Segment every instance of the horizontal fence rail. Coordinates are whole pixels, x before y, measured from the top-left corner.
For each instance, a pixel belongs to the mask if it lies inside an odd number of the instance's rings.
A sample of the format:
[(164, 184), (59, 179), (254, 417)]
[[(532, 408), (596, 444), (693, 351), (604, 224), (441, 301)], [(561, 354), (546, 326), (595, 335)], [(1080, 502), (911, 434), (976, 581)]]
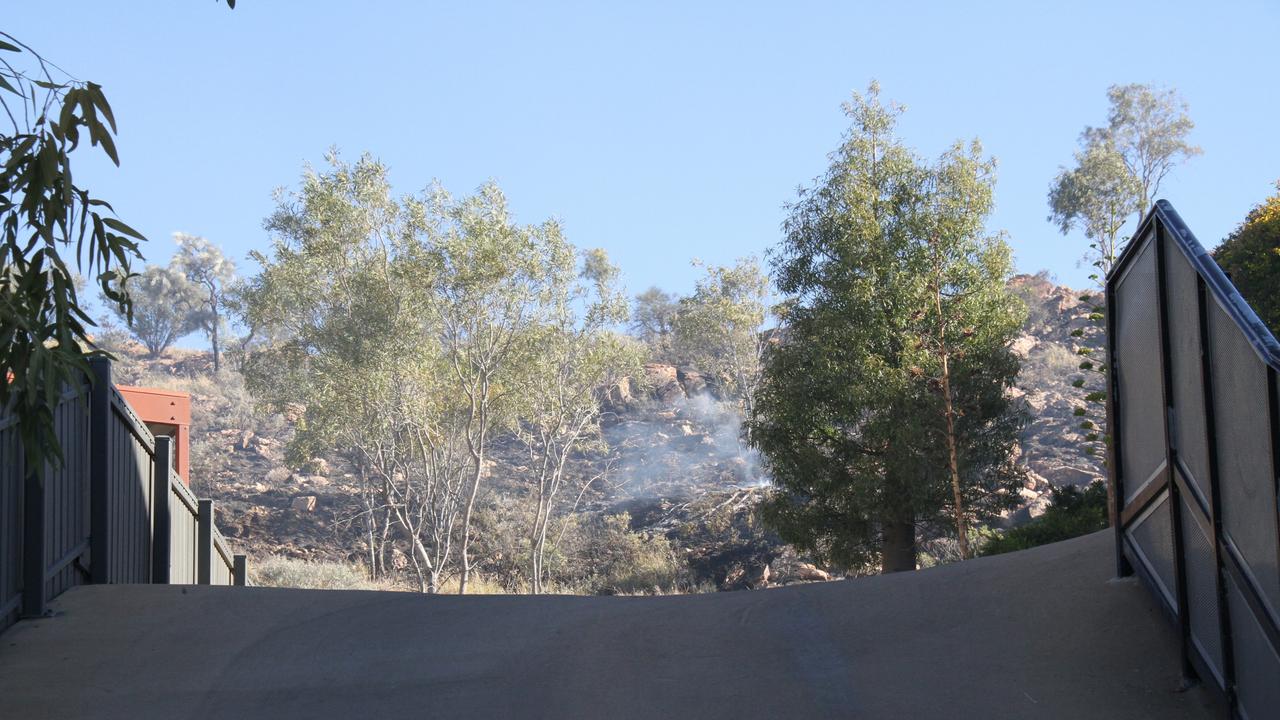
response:
[(172, 467), (171, 438), (154, 436), (112, 384), (109, 360), (92, 360), (93, 377), (65, 392), (55, 413), (55, 424), (65, 459), (61, 467), (39, 474), (26, 467), (15, 416), (0, 411), (0, 631), (22, 618), (43, 615), (47, 601), (76, 585), (90, 583), (208, 583), (239, 586), (246, 583), (247, 565), (243, 556), (234, 555), (214, 525), (212, 502), (198, 500)]
[(1280, 345), (1168, 203), (1160, 200), (1144, 221), (1107, 279), (1107, 307), (1111, 456), (1108, 464), (1113, 493), (1116, 540), (1121, 574), (1137, 571), (1176, 622), (1181, 638), (1183, 671), (1223, 690), (1234, 717), (1269, 718), (1280, 716), (1280, 387)]

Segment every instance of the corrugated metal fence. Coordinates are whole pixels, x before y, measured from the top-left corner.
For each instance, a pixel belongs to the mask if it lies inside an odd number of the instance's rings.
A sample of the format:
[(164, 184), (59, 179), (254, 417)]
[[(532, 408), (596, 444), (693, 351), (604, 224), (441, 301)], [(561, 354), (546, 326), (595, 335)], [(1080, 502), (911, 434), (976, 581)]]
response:
[(155, 438), (112, 385), (109, 360), (94, 360), (95, 381), (66, 391), (54, 416), (65, 459), (61, 468), (45, 472), (43, 482), (25, 467), (15, 417), (0, 416), (0, 631), (23, 617), (43, 614), (46, 602), (75, 585), (87, 583), (162, 583), (245, 584), (245, 557), (233, 555), (214, 524), (212, 500), (197, 500), (173, 469), (170, 438)]
[(1111, 475), (1115, 501), (1117, 552), (1121, 575), (1137, 570), (1177, 623), (1182, 639), (1183, 671), (1225, 691), (1235, 717), (1275, 718), (1280, 711), (1280, 496), (1280, 346), (1167, 202), (1160, 201), (1146, 218), (1108, 279), (1108, 349), (1110, 361)]

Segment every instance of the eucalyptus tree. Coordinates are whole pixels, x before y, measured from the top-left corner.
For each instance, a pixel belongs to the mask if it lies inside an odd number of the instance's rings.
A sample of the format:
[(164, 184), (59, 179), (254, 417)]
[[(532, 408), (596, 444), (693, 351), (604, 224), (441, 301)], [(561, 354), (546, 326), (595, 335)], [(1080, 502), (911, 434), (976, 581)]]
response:
[(777, 489), (763, 506), (765, 518), (788, 541), (828, 561), (854, 569), (878, 562), (883, 572), (915, 569), (917, 525), (953, 527), (962, 539), (972, 518), (984, 518), (1003, 507), (1020, 474), (1009, 460), (1023, 420), (1006, 393), (1017, 373), (1017, 360), (1008, 347), (1021, 322), (1021, 308), (1003, 286), (1011, 271), (1009, 250), (1001, 238), (982, 231), (991, 207), (992, 168), (977, 145), (955, 147), (934, 164), (922, 161), (894, 132), (900, 108), (882, 104), (875, 83), (864, 96), (856, 94), (844, 109), (852, 124), (825, 173), (790, 206), (782, 243), (771, 255), (775, 281), (787, 304), (781, 341), (766, 348), (762, 378), (750, 422), (752, 442), (761, 450)]
[(148, 265), (143, 272), (127, 280), (127, 290), (131, 298), (132, 316), (117, 306), (111, 308), (115, 315), (128, 326), (130, 332), (146, 349), (150, 358), (157, 358), (178, 339), (196, 329), (200, 321), (201, 291), (182, 272), (170, 266)]
[[(1194, 126), (1186, 103), (1174, 89), (1159, 89), (1139, 84), (1110, 86), (1108, 121), (1106, 127), (1086, 127), (1080, 137), (1081, 148), (1075, 155), (1075, 168), (1061, 170), (1051, 185), (1048, 197), (1050, 218), (1065, 236), (1078, 227), (1090, 242), (1084, 259), (1094, 268), (1089, 277), (1101, 290), (1128, 238), (1122, 232), (1130, 215), (1140, 220), (1156, 198), (1162, 184), (1174, 167), (1203, 152), (1187, 139)], [(1084, 434), (1084, 448), (1088, 454), (1098, 454), (1106, 442), (1103, 435), (1105, 393), (1098, 389), (1088, 390), (1086, 376), (1073, 379), (1073, 386), (1087, 389), (1075, 411)], [(1076, 349), (1081, 356), (1080, 369), (1086, 373), (1105, 371), (1105, 363), (1098, 363), (1092, 348), (1083, 346)], [(1096, 292), (1081, 298), (1092, 304), (1091, 321), (1101, 323), (1105, 317)], [(1072, 335), (1082, 338), (1084, 331), (1077, 328)]]
[(994, 160), (983, 160), (981, 147), (976, 140), (967, 149), (958, 143), (929, 169), (914, 219), (912, 253), (904, 257), (924, 281), (924, 309), (918, 308), (909, 318), (917, 324), (917, 337), (907, 344), (910, 374), (928, 382), (921, 413), (935, 436), (941, 437), (952, 494), (950, 506), (962, 559), (973, 557), (969, 545), (971, 508), (990, 503), (992, 490), (1009, 489), (1021, 472), (1008, 461), (1024, 420), (1007, 398), (1020, 366), (1010, 347), (1027, 314), (1022, 302), (1007, 289), (1013, 270), (1011, 251), (1001, 236), (986, 235), (985, 226), (993, 207)]
[(237, 280), (235, 262), (226, 256), (222, 249), (205, 238), (184, 233), (174, 233), (174, 239), (179, 249), (173, 260), (174, 266), (186, 275), (187, 279), (201, 288), (202, 298), (198, 323), (210, 340), (214, 372), (219, 371), (221, 351), (220, 335), (226, 322), (228, 295)]
[(265, 223), (272, 237), (269, 251), (251, 254), (262, 270), (244, 284), (239, 298), (245, 325), (263, 330), (274, 341), (254, 350), (244, 359), (244, 372), (251, 389), (267, 406), (303, 408), (288, 458), (296, 463), (331, 450), (345, 454), (356, 467), (363, 512), (358, 516), (367, 544), (371, 573), (381, 572), (390, 544), (401, 538), (422, 590), (436, 592), (454, 567), (454, 550), (469, 462), (460, 430), (466, 418), (439, 340), (441, 329), (434, 321), (439, 269), (423, 261), (430, 242), (420, 200), (393, 197), (385, 167), (366, 155), (351, 165), (330, 152), (326, 171), (306, 170), (298, 191), (278, 193), (276, 210)]
[(0, 407), (16, 416), (27, 467), (41, 473), (46, 464), (59, 465), (63, 457), (53, 417), (65, 386), (78, 386), (88, 369), (88, 357), (105, 354), (94, 346), (87, 329), (95, 326), (83, 306), (76, 285), (77, 269), (90, 275), (106, 299), (128, 316), (130, 305), (127, 290), (118, 280), (129, 277), (131, 263), (142, 258), (137, 245), (144, 237), (114, 217), (110, 205), (73, 180), (73, 159), (85, 140), (118, 166), (119, 160), (114, 141), (117, 121), (100, 85), (71, 77), (9, 33), (0, 32), (0, 195), (0, 377)]
[(393, 522), (410, 546), (410, 557), (424, 590), (436, 592), (455, 572), (464, 593), (472, 570), (469, 552), (475, 503), (489, 466), (487, 452), (496, 431), (513, 428), (529, 388), (519, 364), (528, 360), (529, 336), (550, 323), (576, 271), (575, 252), (554, 221), (524, 227), (512, 221), (502, 190), (490, 182), (468, 197), (454, 198), (437, 184), (418, 196), (392, 197), (385, 166), (366, 156), (352, 166), (331, 153), (328, 172), (306, 171), (300, 191), (282, 194), (266, 228), (274, 235), (270, 254), (253, 254), (262, 271), (238, 293), (245, 312), (244, 323), (277, 340), (248, 356), (244, 370), (256, 390), (271, 403), (306, 408), (290, 451), (295, 462), (336, 447), (355, 460), (362, 480), (363, 518), (372, 567), (379, 568)]
[[(585, 251), (580, 276), (554, 289), (549, 317), (525, 336), (519, 366), (526, 384), (516, 430), (528, 453), (529, 500), (534, 512), (529, 535), (529, 573), (531, 593), (542, 593), (547, 573), (548, 533), (557, 518), (572, 511), (584, 492), (598, 476), (572, 472), (568, 461), (577, 454), (606, 449), (599, 429), (602, 415), (600, 391), (624, 377), (638, 375), (645, 353), (638, 343), (613, 329), (627, 319), (627, 303), (618, 286), (619, 270), (609, 262), (603, 250)], [(575, 500), (567, 504), (561, 501), (561, 490), (576, 484)]]
[(1201, 153), (1202, 149), (1190, 143), (1187, 137), (1195, 126), (1188, 113), (1188, 105), (1174, 89), (1155, 89), (1147, 84), (1114, 85), (1108, 89), (1109, 111), (1106, 127), (1086, 127), (1080, 137), (1081, 147), (1075, 155), (1076, 165), (1072, 170), (1061, 169), (1049, 191), (1050, 218), (1065, 235), (1077, 227), (1082, 230), (1091, 243), (1085, 259), (1099, 271), (1092, 278), (1100, 285), (1124, 245), (1120, 232), (1129, 215), (1135, 215), (1139, 221), (1154, 201), (1162, 183), (1175, 166)]
[(1127, 167), (1123, 157), (1110, 141), (1093, 142), (1075, 154), (1075, 168), (1061, 170), (1049, 192), (1050, 218), (1065, 235), (1078, 227), (1090, 243), (1085, 259), (1095, 270), (1089, 276), (1099, 286), (1115, 263), (1123, 244), (1121, 230), (1130, 217), (1142, 205), (1143, 193), (1141, 185)]
[(704, 265), (704, 276), (699, 279), (692, 294), (679, 300), (673, 321), (675, 354), (682, 360), (714, 376), (722, 392), (737, 402), (746, 415), (750, 414), (754, 392), (759, 380), (761, 354), (764, 347), (764, 324), (767, 317), (766, 301), (769, 293), (769, 283), (756, 258), (744, 258), (729, 266)]
[(635, 296), (629, 325), (633, 334), (650, 348), (650, 355), (653, 360), (663, 362), (671, 360), (674, 323), (678, 308), (678, 298), (659, 288), (654, 286)]
[(1114, 148), (1140, 189), (1136, 212), (1139, 221), (1156, 199), (1161, 184), (1174, 167), (1203, 152), (1201, 148), (1190, 143), (1188, 137), (1195, 126), (1189, 115), (1189, 105), (1174, 88), (1158, 88), (1143, 84), (1112, 85), (1107, 92), (1109, 104), (1107, 127), (1087, 128), (1081, 136), (1086, 145), (1107, 145)]
[(465, 593), (472, 568), (469, 549), (475, 504), (486, 470), (488, 449), (496, 430), (513, 427), (521, 404), (520, 387), (509, 380), (519, 373), (521, 341), (530, 332), (545, 325), (556, 313), (562, 290), (575, 272), (575, 254), (557, 222), (549, 220), (536, 225), (518, 226), (511, 218), (505, 196), (495, 183), (486, 183), (474, 195), (457, 200), (437, 184), (427, 194), (421, 209), (429, 240), (422, 249), (425, 262), (437, 271), (433, 322), (438, 323), (443, 354), (452, 371), (457, 393), (467, 407), (463, 435), (471, 463), (461, 519), (459, 593)]

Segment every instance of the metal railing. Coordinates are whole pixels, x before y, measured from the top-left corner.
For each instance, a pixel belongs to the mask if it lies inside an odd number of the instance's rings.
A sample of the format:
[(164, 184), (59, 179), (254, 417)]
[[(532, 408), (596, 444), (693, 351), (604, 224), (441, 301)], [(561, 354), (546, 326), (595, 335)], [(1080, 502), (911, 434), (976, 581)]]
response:
[(1180, 632), (1183, 673), (1216, 686), (1225, 693), (1234, 717), (1273, 718), (1280, 709), (1280, 499), (1280, 346), (1167, 201), (1159, 201), (1143, 222), (1107, 279), (1107, 347), (1109, 363), (1110, 473), (1119, 573), (1141, 575), (1173, 618)]
[(112, 384), (109, 360), (93, 360), (94, 381), (66, 390), (54, 416), (65, 462), (56, 470), (47, 467), (43, 479), (25, 465), (15, 417), (0, 414), (0, 631), (22, 618), (43, 615), (48, 601), (75, 585), (90, 583), (132, 583), (245, 584), (247, 571), (244, 556), (233, 554), (214, 524), (212, 500), (197, 500), (173, 468), (171, 438), (153, 436)]

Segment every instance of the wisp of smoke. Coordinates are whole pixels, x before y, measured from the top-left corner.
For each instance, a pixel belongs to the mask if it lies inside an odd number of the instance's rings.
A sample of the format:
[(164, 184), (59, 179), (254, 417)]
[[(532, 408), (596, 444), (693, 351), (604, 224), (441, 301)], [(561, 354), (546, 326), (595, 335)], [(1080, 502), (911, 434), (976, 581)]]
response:
[(719, 400), (706, 392), (692, 397), (681, 397), (672, 402), (652, 402), (605, 430), (606, 439), (617, 453), (618, 461), (614, 475), (620, 490), (634, 497), (692, 497), (708, 490), (759, 487), (768, 483), (757, 451), (745, 443), (742, 436), (742, 416), (735, 404)]

